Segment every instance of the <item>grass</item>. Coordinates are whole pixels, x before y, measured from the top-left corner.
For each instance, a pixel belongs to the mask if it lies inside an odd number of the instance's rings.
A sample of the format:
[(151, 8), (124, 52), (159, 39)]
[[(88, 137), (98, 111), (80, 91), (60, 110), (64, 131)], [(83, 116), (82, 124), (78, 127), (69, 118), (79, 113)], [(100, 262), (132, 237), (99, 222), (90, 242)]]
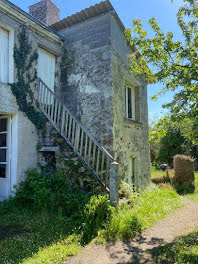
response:
[[(180, 237), (175, 239), (173, 242), (163, 246), (153, 249), (151, 252), (156, 263), (185, 264), (197, 264), (198, 262), (198, 227), (195, 231), (185, 236)], [(196, 202), (198, 202), (198, 172), (196, 172), (195, 175), (195, 192), (191, 194), (184, 195), (184, 197), (188, 198)], [(162, 173), (157, 171), (153, 168), (152, 169), (152, 177), (159, 177), (163, 176)]]
[(189, 194), (185, 195), (185, 197), (190, 199), (196, 202), (198, 202), (198, 172), (196, 172), (195, 175), (195, 192), (193, 194)]
[(160, 263), (179, 264), (197, 264), (198, 262), (198, 228), (196, 231), (185, 236), (180, 237), (176, 239), (171, 243), (167, 244), (167, 245), (156, 248), (154, 248), (151, 252), (156, 263)]
[[(10, 208), (8, 203), (0, 209), (0, 263), (30, 264), (44, 263), (45, 264), (60, 264), (64, 262), (68, 256), (78, 254), (80, 248), (93, 239), (93, 235), (89, 241), (84, 242), (83, 238), (85, 229), (87, 233), (93, 234), (90, 228), (94, 226), (94, 222), (91, 224), (91, 219), (95, 220), (98, 214), (104, 214), (104, 210), (109, 210), (104, 198), (102, 199), (103, 207), (108, 209), (101, 210), (96, 208), (95, 197), (91, 203), (89, 203), (88, 211), (90, 219), (86, 229), (82, 228), (87, 224), (82, 215), (73, 215), (71, 218), (60, 215), (50, 214), (39, 211), (35, 211), (21, 207)], [(158, 187), (151, 185), (139, 194), (135, 193), (131, 190), (129, 193), (130, 199), (126, 202), (122, 203), (117, 212), (112, 209), (112, 215), (109, 221), (100, 225), (100, 230), (95, 230), (96, 241), (117, 239), (122, 238), (132, 238), (144, 229), (147, 228), (170, 212), (182, 205), (181, 199), (174, 190), (170, 190), (164, 187)]]
[(140, 193), (134, 195), (131, 191), (132, 197), (127, 202), (123, 202), (120, 207), (111, 220), (109, 224), (106, 228), (101, 234), (101, 236), (108, 240), (127, 238), (133, 237), (142, 231), (148, 228), (168, 214), (177, 208), (183, 205), (182, 199), (175, 191), (170, 189), (166, 187), (158, 187), (152, 184)]
[[(46, 214), (31, 212), (31, 210), (25, 210), (16, 208), (11, 212), (4, 214), (0, 214), (0, 249), (1, 247), (0, 256), (0, 264), (7, 263), (11, 264), (14, 263), (21, 263), (25, 264), (42, 263), (48, 264), (55, 263), (62, 263), (68, 256), (77, 254), (79, 249), (80, 249), (79, 236), (71, 231), (74, 226), (74, 224), (66, 219)], [(12, 230), (9, 232), (3, 232), (6, 226), (7, 231)]]
[[(160, 177), (166, 176), (166, 172), (161, 170), (162, 169), (157, 169), (152, 166), (151, 167), (151, 178), (162, 178)], [(169, 169), (169, 174), (170, 178), (172, 178), (174, 174), (174, 171), (171, 169)]]

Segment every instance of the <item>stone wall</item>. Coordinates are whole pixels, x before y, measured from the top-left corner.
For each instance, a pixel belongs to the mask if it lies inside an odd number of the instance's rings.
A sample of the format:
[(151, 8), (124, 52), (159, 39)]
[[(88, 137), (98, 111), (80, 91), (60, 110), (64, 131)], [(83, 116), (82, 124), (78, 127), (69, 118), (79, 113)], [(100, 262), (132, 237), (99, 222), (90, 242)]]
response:
[(112, 98), (111, 46), (111, 24), (110, 15), (106, 14), (88, 20), (63, 29), (59, 32), (66, 38), (65, 45), (70, 51), (74, 51), (75, 62), (70, 72), (67, 87), (62, 87), (61, 96), (65, 103), (69, 108), (81, 121), (97, 140), (109, 150), (112, 150), (113, 109)]
[[(148, 183), (150, 175), (150, 159), (148, 139), (149, 139), (148, 128), (148, 116), (147, 93), (147, 88), (144, 80), (135, 80), (129, 73), (128, 60), (128, 56), (131, 52), (131, 48), (129, 47), (122, 30), (113, 15), (112, 17), (111, 23), (112, 43), (112, 72), (113, 94), (114, 117), (113, 130), (113, 143), (114, 157), (119, 163), (119, 172), (120, 178), (127, 179), (129, 183), (133, 182), (135, 186), (140, 187)], [(137, 93), (136, 92), (137, 99), (136, 101), (139, 117), (137, 122), (126, 119), (125, 100), (125, 81), (136, 87)], [(132, 167), (134, 164), (135, 179), (132, 181)], [(133, 163), (132, 159), (134, 159), (134, 163)]]
[[(121, 178), (125, 178), (132, 184), (132, 158), (134, 158), (135, 163), (135, 185), (139, 187), (148, 183), (150, 172), (150, 166), (148, 136), (148, 117), (147, 94), (147, 87), (143, 80), (136, 80), (129, 74), (128, 63), (128, 55), (132, 52), (126, 40), (123, 32), (116, 19), (112, 13), (107, 13), (79, 23), (63, 29), (59, 32), (66, 38), (65, 45), (70, 51), (75, 51), (75, 62), (70, 71), (68, 81), (68, 85), (62, 88), (60, 92), (61, 96), (65, 103), (76, 116), (80, 118), (82, 122), (85, 126), (100, 143), (112, 153), (115, 159), (119, 162), (120, 168), (119, 173)], [(139, 117), (137, 122), (132, 122), (129, 120), (125, 120), (125, 94), (124, 81), (127, 81), (136, 87), (136, 91), (139, 107), (137, 108)]]

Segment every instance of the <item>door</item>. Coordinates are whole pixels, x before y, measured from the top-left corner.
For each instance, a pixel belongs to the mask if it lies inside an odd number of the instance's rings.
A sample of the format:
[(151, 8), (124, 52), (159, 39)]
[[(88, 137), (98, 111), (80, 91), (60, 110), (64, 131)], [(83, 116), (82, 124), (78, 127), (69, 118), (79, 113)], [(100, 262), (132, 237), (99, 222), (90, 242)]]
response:
[(0, 197), (2, 198), (6, 198), (9, 196), (10, 192), (10, 171), (9, 167), (10, 163), (9, 161), (10, 153), (9, 155), (10, 145), (10, 135), (11, 127), (10, 129), (11, 123), (10, 119), (9, 117), (4, 115), (0, 115)]
[(54, 92), (55, 76), (55, 64), (56, 60), (55, 55), (43, 49), (39, 48), (38, 51), (38, 56), (39, 54), (38, 61), (38, 75), (49, 88)]

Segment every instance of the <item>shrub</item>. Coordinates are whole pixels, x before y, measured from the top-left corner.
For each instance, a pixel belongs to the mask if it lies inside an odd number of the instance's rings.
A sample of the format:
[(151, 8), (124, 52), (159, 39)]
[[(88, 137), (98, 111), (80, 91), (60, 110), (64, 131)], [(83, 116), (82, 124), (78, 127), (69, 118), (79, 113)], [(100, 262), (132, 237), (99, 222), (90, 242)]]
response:
[(119, 190), (120, 197), (124, 197), (131, 200), (131, 202), (137, 198), (138, 194), (139, 193), (135, 192), (134, 187), (133, 185), (129, 184), (124, 181), (122, 181), (120, 185), (120, 192)]
[(31, 208), (36, 210), (45, 211), (56, 213), (66, 216), (70, 216), (80, 212), (91, 197), (87, 194), (82, 194), (77, 191), (71, 187), (67, 180), (63, 170), (57, 170), (54, 174), (48, 175), (39, 173), (35, 170), (28, 170), (26, 174), (26, 180), (20, 183), (18, 189), (16, 193), (15, 198), (16, 203), (25, 207)]
[(114, 215), (111, 220), (110, 224), (108, 225), (106, 230), (103, 234), (107, 240), (112, 240), (126, 238), (132, 238), (134, 237), (141, 232), (142, 228), (142, 223), (134, 213), (134, 212), (129, 205), (125, 204), (124, 203)]
[(84, 212), (85, 221), (83, 239), (84, 243), (89, 241), (97, 235), (98, 231), (106, 226), (106, 225), (110, 220), (112, 216), (115, 211), (115, 208), (111, 206), (108, 196), (109, 195), (101, 195), (97, 196), (92, 196), (89, 202), (86, 206)]

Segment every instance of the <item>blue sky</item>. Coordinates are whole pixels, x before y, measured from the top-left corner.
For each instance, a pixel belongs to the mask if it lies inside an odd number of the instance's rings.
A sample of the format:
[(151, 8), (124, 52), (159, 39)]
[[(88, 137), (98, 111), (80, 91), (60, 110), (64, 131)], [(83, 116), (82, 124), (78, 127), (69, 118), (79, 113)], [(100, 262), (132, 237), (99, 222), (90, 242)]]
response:
[[(148, 19), (152, 17), (156, 17), (161, 27), (165, 32), (170, 31), (174, 32), (175, 38), (181, 38), (181, 33), (178, 27), (176, 17), (176, 13), (179, 7), (184, 2), (181, 0), (175, 0), (173, 4), (170, 0), (111, 0), (111, 2), (126, 28), (127, 27), (131, 27), (131, 23), (133, 19), (138, 17), (142, 19), (146, 29), (149, 31)], [(61, 10), (61, 19), (75, 13), (83, 9), (100, 2), (100, 0), (52, 0)], [(158, 118), (162, 115), (161, 113), (162, 109), (161, 105), (171, 100), (173, 94), (169, 93), (159, 98), (157, 102), (151, 101), (150, 96), (156, 93), (160, 89), (160, 85), (159, 84), (155, 85), (148, 85), (149, 118), (154, 119)], [(14, 4), (18, 6), (28, 12), (28, 6), (37, 2), (37, 0), (11, 0)]]

